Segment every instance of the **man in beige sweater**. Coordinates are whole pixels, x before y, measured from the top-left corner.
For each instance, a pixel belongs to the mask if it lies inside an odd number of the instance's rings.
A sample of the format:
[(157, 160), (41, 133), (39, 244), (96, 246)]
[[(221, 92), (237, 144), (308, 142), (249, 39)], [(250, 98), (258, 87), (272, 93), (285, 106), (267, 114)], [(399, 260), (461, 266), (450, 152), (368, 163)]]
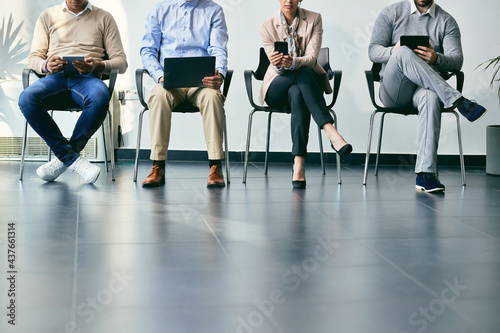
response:
[[(30, 125), (46, 142), (57, 158), (38, 168), (36, 172), (40, 178), (46, 181), (53, 181), (68, 168), (79, 175), (88, 183), (94, 183), (99, 176), (100, 167), (90, 164), (87, 160), (80, 156), (80, 152), (104, 120), (109, 106), (109, 90), (100, 78), (100, 74), (117, 68), (121, 74), (125, 72), (128, 66), (117, 25), (111, 14), (90, 4), (88, 0), (65, 0), (62, 4), (44, 10), (36, 23), (29, 60), (29, 67), (36, 71), (47, 75), (24, 90), (19, 99), (20, 109)], [(69, 140), (64, 137), (56, 124), (46, 110), (76, 103), (83, 110), (76, 124), (72, 135)], [(75, 57), (81, 56), (85, 60), (66, 61), (64, 57)]]

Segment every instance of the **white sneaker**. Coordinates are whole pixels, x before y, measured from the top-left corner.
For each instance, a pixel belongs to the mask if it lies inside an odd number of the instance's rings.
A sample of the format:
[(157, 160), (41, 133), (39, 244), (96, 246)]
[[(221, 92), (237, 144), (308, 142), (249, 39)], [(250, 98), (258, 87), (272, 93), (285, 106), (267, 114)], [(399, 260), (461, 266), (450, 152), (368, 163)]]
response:
[(43, 180), (49, 182), (53, 181), (68, 169), (64, 165), (59, 159), (55, 158), (39, 167), (36, 171), (37, 175)]
[(75, 173), (79, 174), (86, 182), (91, 184), (96, 181), (100, 173), (101, 169), (97, 166), (93, 165), (86, 159), (80, 156), (75, 162), (68, 167), (68, 169)]

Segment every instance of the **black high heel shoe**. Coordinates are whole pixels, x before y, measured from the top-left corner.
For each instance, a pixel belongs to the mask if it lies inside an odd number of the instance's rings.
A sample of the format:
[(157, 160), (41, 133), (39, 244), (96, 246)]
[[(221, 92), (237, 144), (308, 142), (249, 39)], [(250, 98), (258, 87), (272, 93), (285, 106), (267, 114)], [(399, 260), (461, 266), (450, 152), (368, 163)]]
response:
[(304, 189), (306, 186), (306, 180), (293, 180), (294, 168), (294, 164), (292, 167), (292, 185), (294, 189)]
[(331, 142), (331, 146), (334, 151), (339, 155), (342, 160), (343, 160), (343, 157), (351, 153), (352, 151), (352, 145), (347, 143), (346, 145), (345, 145), (337, 151)]

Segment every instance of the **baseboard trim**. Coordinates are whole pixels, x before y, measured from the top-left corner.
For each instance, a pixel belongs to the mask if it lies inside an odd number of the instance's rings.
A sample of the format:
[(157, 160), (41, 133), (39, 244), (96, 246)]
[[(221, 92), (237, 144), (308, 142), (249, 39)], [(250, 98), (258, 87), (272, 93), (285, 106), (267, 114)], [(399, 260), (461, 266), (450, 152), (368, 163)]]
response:
[[(207, 161), (208, 157), (206, 151), (169, 150), (168, 155), (168, 161)], [(416, 155), (413, 154), (380, 154), (380, 165), (415, 165)], [(486, 167), (486, 155), (466, 155), (464, 157), (466, 166), (477, 167)], [(269, 152), (269, 161), (272, 163), (292, 163), (292, 158), (290, 152)], [(441, 166), (460, 166), (459, 155), (438, 155), (438, 164)], [(346, 157), (343, 164), (348, 165), (364, 165), (365, 161), (365, 154), (359, 153), (352, 153)], [(116, 160), (135, 160), (135, 149), (125, 148), (116, 149)], [(230, 162), (244, 162), (244, 158), (245, 152), (230, 151), (229, 156)], [(249, 157), (249, 161), (254, 162), (265, 162), (265, 152), (250, 152)], [(315, 164), (320, 164), (320, 156), (319, 152), (310, 152), (306, 158), (306, 163)], [(327, 164), (336, 164), (336, 155), (332, 152), (325, 153), (325, 160)], [(139, 160), (149, 160), (150, 151), (141, 149), (139, 155)], [(371, 154), (370, 159), (370, 164), (375, 164), (375, 154)]]

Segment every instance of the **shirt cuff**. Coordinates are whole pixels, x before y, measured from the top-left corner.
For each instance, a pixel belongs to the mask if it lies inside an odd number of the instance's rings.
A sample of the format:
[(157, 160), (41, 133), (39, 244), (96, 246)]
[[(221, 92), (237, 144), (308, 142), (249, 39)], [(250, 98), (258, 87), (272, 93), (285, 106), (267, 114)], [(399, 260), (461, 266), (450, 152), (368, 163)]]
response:
[(292, 58), (292, 63), (290, 67), (286, 68), (283, 69), (287, 70), (293, 70), (295, 67), (295, 58)]
[(224, 79), (226, 76), (227, 72), (227, 68), (216, 68), (219, 72), (219, 73), (223, 75)]
[(150, 73), (150, 75), (156, 83), (158, 83), (160, 78), (164, 75), (164, 72), (160, 70), (159, 70), (157, 71), (156, 71), (152, 73)]

